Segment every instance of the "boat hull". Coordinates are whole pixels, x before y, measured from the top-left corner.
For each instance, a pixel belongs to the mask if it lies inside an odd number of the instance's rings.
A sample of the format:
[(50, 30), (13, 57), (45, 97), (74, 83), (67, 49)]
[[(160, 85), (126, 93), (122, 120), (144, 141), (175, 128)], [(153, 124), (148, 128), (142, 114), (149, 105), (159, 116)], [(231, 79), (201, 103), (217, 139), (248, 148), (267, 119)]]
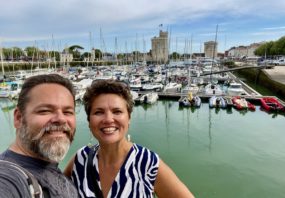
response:
[(260, 99), (261, 103), (261, 106), (267, 111), (285, 111), (285, 107), (275, 98), (271, 97), (264, 97), (266, 98), (262, 98)]

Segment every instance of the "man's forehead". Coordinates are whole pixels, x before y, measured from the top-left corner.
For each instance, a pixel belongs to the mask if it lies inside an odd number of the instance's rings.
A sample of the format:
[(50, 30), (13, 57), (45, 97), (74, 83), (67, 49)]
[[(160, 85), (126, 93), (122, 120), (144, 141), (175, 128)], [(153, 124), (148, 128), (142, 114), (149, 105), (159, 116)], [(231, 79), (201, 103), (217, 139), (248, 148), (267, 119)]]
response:
[(74, 98), (71, 92), (65, 87), (61, 85), (57, 84), (41, 84), (32, 88), (28, 94), (28, 103), (34, 103), (38, 105), (46, 106), (50, 105), (56, 105), (58, 104), (63, 105), (70, 106), (74, 107)]
[[(37, 104), (37, 108), (56, 108), (60, 105), (58, 103), (50, 103), (42, 102), (44, 103), (39, 103)], [(75, 107), (73, 103), (72, 104), (68, 104), (66, 103), (62, 105), (59, 106), (62, 108), (65, 109), (74, 109)]]

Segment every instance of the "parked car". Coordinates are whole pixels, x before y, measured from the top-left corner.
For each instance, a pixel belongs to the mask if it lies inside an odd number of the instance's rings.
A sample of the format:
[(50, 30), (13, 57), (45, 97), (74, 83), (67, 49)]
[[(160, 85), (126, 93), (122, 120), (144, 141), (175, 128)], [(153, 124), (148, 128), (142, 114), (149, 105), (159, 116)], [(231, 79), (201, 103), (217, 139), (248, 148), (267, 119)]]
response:
[(266, 69), (273, 69), (275, 65), (274, 63), (273, 65), (273, 60), (269, 59), (265, 59), (267, 60), (263, 60), (258, 62), (258, 66), (266, 66)]
[(280, 59), (278, 60), (273, 60), (272, 65), (278, 66), (279, 65), (285, 65), (285, 59)]
[(278, 65), (285, 65), (285, 59), (279, 59), (279, 61)]

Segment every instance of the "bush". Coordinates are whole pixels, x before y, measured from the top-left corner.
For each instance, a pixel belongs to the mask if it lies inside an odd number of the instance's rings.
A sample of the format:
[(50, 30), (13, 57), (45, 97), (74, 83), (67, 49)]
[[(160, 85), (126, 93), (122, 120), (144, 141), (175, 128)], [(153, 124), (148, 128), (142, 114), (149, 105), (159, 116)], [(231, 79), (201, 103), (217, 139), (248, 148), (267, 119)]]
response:
[(226, 61), (222, 64), (225, 64), (223, 65), (228, 67), (231, 68), (235, 66), (235, 65), (234, 61), (229, 60), (231, 61)]

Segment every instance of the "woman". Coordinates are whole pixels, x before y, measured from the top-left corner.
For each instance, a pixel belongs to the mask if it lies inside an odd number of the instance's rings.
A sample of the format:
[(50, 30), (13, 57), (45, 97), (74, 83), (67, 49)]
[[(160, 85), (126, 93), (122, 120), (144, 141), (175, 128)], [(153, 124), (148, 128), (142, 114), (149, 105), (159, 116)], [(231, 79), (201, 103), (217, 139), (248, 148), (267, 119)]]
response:
[(65, 174), (71, 177), (78, 189), (81, 197), (101, 197), (100, 193), (102, 193), (102, 197), (123, 197), (153, 197), (154, 192), (159, 197), (170, 197), (189, 198), (194, 197), (187, 188), (177, 177), (171, 169), (161, 160), (157, 154), (144, 147), (138, 145), (127, 140), (126, 138), (129, 127), (131, 115), (133, 108), (133, 101), (128, 87), (123, 83), (111, 80), (101, 80), (93, 83), (87, 90), (83, 99), (84, 103), (90, 130), (100, 144), (90, 147), (84, 147), (78, 151), (74, 159), (70, 162), (65, 171)]

